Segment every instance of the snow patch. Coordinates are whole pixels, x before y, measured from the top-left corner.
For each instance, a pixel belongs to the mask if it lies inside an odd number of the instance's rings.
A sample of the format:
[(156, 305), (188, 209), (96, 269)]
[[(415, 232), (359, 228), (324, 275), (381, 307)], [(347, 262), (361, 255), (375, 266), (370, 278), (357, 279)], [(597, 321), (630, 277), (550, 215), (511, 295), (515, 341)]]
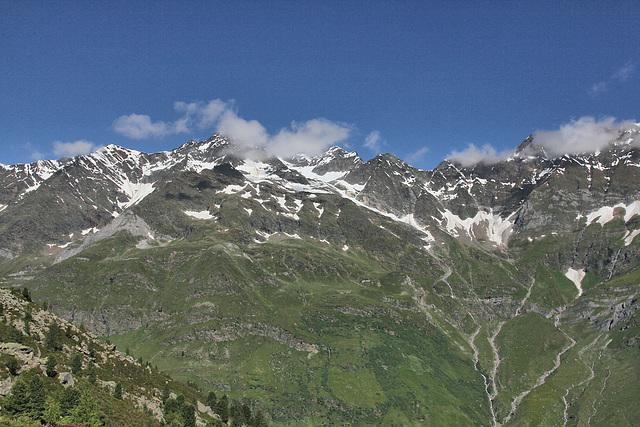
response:
[[(506, 245), (514, 224), (511, 220), (515, 212), (505, 219), (493, 213), (493, 209), (488, 212), (479, 210), (474, 217), (463, 219), (446, 209), (441, 213), (444, 219), (440, 221), (440, 225), (444, 227), (448, 233), (456, 237), (460, 236), (460, 232), (472, 239), (483, 238), (500, 246)], [(447, 221), (444, 225), (441, 223)]]
[(133, 183), (127, 179), (122, 182), (120, 189), (121, 191), (128, 196), (129, 200), (124, 203), (119, 202), (118, 204), (119, 208), (123, 210), (131, 206), (137, 205), (141, 201), (155, 190), (153, 183)]
[(227, 194), (232, 195), (230, 194), (235, 194), (246, 188), (246, 184), (245, 186), (233, 185), (228, 185), (225, 189), (221, 190), (221, 193)]
[(94, 228), (89, 228), (81, 231), (81, 235), (84, 236), (90, 233), (94, 233), (98, 232), (98, 228), (96, 227), (92, 227)]
[(212, 219), (215, 217), (207, 210), (206, 210), (198, 212), (194, 211), (184, 211), (185, 214), (191, 217), (202, 220), (207, 220)]
[(570, 267), (565, 274), (566, 277), (574, 283), (578, 291), (578, 298), (583, 294), (583, 291), (581, 283), (587, 273), (583, 269), (577, 270)]
[(205, 162), (201, 161), (188, 157), (186, 163), (185, 170), (194, 171), (200, 173), (206, 169), (212, 169), (220, 164), (218, 160), (211, 162)]
[(326, 183), (338, 180), (344, 177), (348, 173), (345, 171), (327, 172), (321, 175), (320, 175), (312, 171), (319, 165), (306, 166), (304, 167), (296, 167), (292, 165), (288, 164), (286, 165), (295, 170), (303, 176), (309, 180), (319, 181), (326, 182)]
[(275, 198), (278, 203), (284, 210), (289, 211), (289, 209), (286, 205), (286, 198), (283, 196), (276, 196)]
[(625, 245), (625, 246), (629, 246), (638, 234), (640, 234), (640, 230), (634, 230), (630, 232), (629, 233), (628, 229), (624, 237)]
[[(633, 217), (640, 214), (640, 201), (635, 201), (627, 205), (623, 203), (619, 203), (613, 206), (604, 206), (586, 215), (587, 226), (591, 225), (595, 221), (603, 226), (614, 219), (614, 213), (616, 209), (623, 209), (625, 212), (624, 217), (624, 221), (627, 222)], [(579, 214), (576, 218), (576, 220), (582, 219), (583, 215)]]
[(235, 168), (242, 173), (246, 177), (252, 181), (260, 181), (264, 180), (269, 177), (272, 167), (264, 162), (258, 162), (248, 159), (241, 164)]

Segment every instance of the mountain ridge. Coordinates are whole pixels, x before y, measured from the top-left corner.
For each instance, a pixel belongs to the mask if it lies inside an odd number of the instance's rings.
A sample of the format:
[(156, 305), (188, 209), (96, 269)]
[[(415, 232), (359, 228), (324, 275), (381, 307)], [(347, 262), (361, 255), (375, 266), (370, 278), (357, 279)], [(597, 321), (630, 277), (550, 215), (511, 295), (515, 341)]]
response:
[[(544, 150), (534, 150), (535, 135), (523, 142), (512, 157), (467, 167), (447, 159), (431, 171), (415, 169), (393, 155), (380, 155), (368, 161), (336, 146), (315, 157), (276, 158), (257, 148), (245, 148), (217, 134), (205, 141), (191, 141), (171, 151), (147, 154), (114, 146), (68, 160), (45, 180), (25, 183), (25, 175), (3, 175), (0, 218), (0, 281), (9, 286), (27, 286), (65, 319), (83, 323), (98, 334), (153, 360), (178, 378), (261, 402), (275, 423), (290, 424), (299, 419), (309, 424), (420, 424), (498, 425), (600, 423), (609, 417), (624, 425), (638, 415), (632, 402), (637, 388), (640, 330), (636, 317), (640, 250), (640, 154), (633, 135), (620, 134), (606, 148), (587, 154), (548, 156)], [(609, 383), (628, 391), (623, 399)]]

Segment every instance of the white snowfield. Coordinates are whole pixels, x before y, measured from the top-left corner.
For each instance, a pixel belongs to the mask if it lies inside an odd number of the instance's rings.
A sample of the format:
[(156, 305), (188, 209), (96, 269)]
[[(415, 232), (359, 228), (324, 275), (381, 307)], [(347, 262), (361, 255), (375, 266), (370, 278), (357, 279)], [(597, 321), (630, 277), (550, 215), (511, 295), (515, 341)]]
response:
[[(586, 215), (586, 226), (590, 225), (595, 221), (603, 226), (614, 219), (614, 214), (616, 209), (621, 209), (625, 211), (624, 217), (624, 221), (627, 222), (633, 217), (640, 214), (640, 201), (635, 201), (627, 205), (623, 203), (619, 203), (613, 206), (604, 206)], [(575, 218), (578, 220), (584, 217), (581, 213)]]
[[(588, 226), (595, 222), (603, 226), (615, 218), (615, 210), (624, 210), (623, 218), (625, 223), (635, 216), (640, 215), (640, 201), (634, 201), (627, 205), (623, 203), (619, 203), (613, 206), (604, 206), (586, 215), (586, 226)], [(640, 230), (627, 230), (623, 237), (625, 246), (629, 246), (640, 233)], [(579, 220), (585, 216), (579, 214), (575, 220)]]
[(625, 245), (625, 246), (629, 246), (635, 238), (637, 236), (640, 234), (640, 229), (638, 230), (629, 231), (628, 229), (624, 237)]
[(203, 210), (205, 211), (198, 211), (200, 212), (192, 211), (184, 211), (185, 214), (196, 219), (203, 220), (207, 220), (212, 219), (215, 217), (207, 210)]
[(440, 224), (450, 234), (456, 237), (460, 236), (461, 233), (471, 239), (475, 239), (482, 238), (494, 243), (498, 246), (502, 246), (506, 244), (513, 230), (512, 229), (514, 224), (511, 220), (515, 212), (505, 219), (493, 213), (493, 209), (487, 212), (479, 210), (474, 217), (463, 219), (446, 209), (440, 214), (444, 217)]
[(583, 269), (577, 270), (570, 267), (565, 274), (566, 277), (574, 283), (578, 291), (578, 297), (582, 295), (583, 291), (581, 283), (587, 273)]

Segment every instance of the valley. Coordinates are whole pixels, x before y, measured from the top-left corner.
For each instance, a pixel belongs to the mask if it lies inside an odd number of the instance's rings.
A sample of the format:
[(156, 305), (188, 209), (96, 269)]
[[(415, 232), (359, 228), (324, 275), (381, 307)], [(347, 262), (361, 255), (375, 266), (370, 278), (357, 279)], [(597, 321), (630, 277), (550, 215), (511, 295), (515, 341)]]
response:
[(177, 379), (261, 409), (272, 425), (632, 425), (640, 414), (640, 326), (637, 319), (640, 268), (640, 150), (630, 142), (640, 131), (639, 125), (622, 133), (602, 152), (551, 158), (536, 150), (534, 137), (527, 138), (508, 160), (465, 167), (447, 159), (432, 171), (418, 170), (389, 153), (364, 162), (357, 154), (335, 147), (318, 156), (281, 159), (257, 149), (249, 151), (218, 134), (205, 141), (191, 141), (172, 151), (150, 154), (110, 145), (88, 155), (0, 168), (0, 282), (4, 288), (29, 289), (36, 301), (47, 303), (50, 311), (145, 360)]

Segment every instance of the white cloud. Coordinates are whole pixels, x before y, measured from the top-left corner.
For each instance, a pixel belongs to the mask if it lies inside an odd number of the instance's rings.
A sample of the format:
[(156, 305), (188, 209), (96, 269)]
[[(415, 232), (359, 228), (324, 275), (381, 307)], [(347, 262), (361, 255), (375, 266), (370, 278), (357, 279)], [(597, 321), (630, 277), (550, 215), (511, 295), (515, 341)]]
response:
[(613, 74), (611, 78), (621, 82), (625, 82), (631, 78), (635, 71), (635, 65), (630, 61), (622, 67)]
[(549, 156), (554, 157), (560, 156), (564, 154), (573, 154), (592, 153), (601, 149), (606, 145), (614, 141), (620, 136), (620, 132), (634, 125), (634, 121), (628, 121), (616, 122), (615, 118), (605, 118), (599, 121), (591, 117), (582, 117), (567, 124), (561, 126), (559, 130), (551, 131), (538, 131), (534, 134), (533, 145), (535, 146), (542, 147)]
[(492, 146), (490, 144), (486, 144), (481, 147), (477, 147), (475, 144), (469, 143), (466, 149), (459, 151), (452, 151), (447, 157), (448, 160), (459, 164), (463, 167), (469, 167), (480, 163), (489, 164), (493, 164), (503, 160), (510, 156), (514, 152), (510, 150), (499, 152)]
[(45, 154), (37, 150), (33, 151), (31, 151), (30, 156), (31, 159), (34, 160), (42, 160), (45, 158)]
[(146, 115), (133, 114), (128, 115), (124, 115), (115, 120), (111, 127), (114, 131), (132, 139), (143, 139), (151, 137), (163, 137), (167, 135), (186, 131), (186, 124), (180, 124), (179, 122), (172, 124), (168, 124), (162, 121), (152, 122), (150, 116)]
[(429, 150), (429, 148), (425, 146), (409, 154), (406, 160), (408, 164), (413, 164), (422, 160), (426, 154)]
[(350, 133), (350, 127), (323, 119), (313, 119), (303, 123), (292, 122), (290, 128), (281, 129), (277, 134), (269, 139), (266, 148), (273, 154), (284, 157), (290, 157), (296, 154), (302, 153), (313, 156), (324, 152), (327, 148), (347, 139)]
[(228, 109), (222, 114), (217, 127), (217, 132), (226, 136), (245, 147), (256, 146), (264, 147), (269, 139), (266, 129), (257, 121), (253, 120), (248, 121), (238, 116), (235, 111)]
[(220, 119), (223, 114), (230, 109), (230, 104), (224, 102), (219, 99), (215, 99), (206, 103), (201, 101), (189, 103), (178, 101), (174, 103), (174, 109), (176, 112), (183, 113), (182, 117), (172, 122), (154, 121), (147, 115), (136, 114), (124, 115), (115, 120), (111, 127), (114, 131), (132, 139), (144, 139), (154, 137), (163, 137), (169, 135), (183, 133), (192, 133), (194, 126), (200, 129), (213, 129)]
[[(640, 147), (640, 126), (631, 120), (618, 122), (615, 118), (606, 118), (599, 120), (587, 116), (579, 118), (561, 126), (558, 130), (548, 131), (542, 130), (534, 133), (532, 145), (517, 155), (524, 156), (537, 153), (540, 148), (544, 150), (547, 156), (553, 158), (565, 155), (592, 153), (596, 152), (620, 138), (621, 132), (631, 129), (637, 130), (629, 134), (630, 139), (623, 142)], [(454, 151), (448, 155), (448, 160), (459, 163), (463, 167), (473, 166), (479, 163), (492, 164), (504, 160), (513, 155), (514, 151), (507, 151), (499, 152), (490, 145), (477, 146), (473, 144), (468, 144), (467, 149), (460, 151)]]
[(84, 140), (78, 140), (74, 142), (67, 142), (55, 141), (53, 144), (53, 154), (57, 157), (71, 157), (79, 155), (88, 154), (94, 151), (98, 148), (94, 143)]
[(606, 91), (608, 87), (608, 83), (604, 81), (603, 81), (593, 85), (590, 91), (593, 95), (604, 92)]
[(382, 141), (379, 130), (375, 130), (370, 132), (365, 139), (364, 147), (372, 151), (378, 155), (382, 150)]
[(203, 129), (212, 128), (217, 122), (225, 111), (230, 108), (229, 104), (219, 99), (215, 99), (208, 102), (195, 102), (187, 104), (187, 103), (179, 101), (174, 103), (174, 109), (179, 112), (183, 112), (185, 115), (180, 121), (184, 122), (185, 126), (190, 122), (194, 121), (198, 128)]
[(292, 122), (289, 128), (283, 128), (274, 135), (269, 135), (265, 127), (256, 120), (246, 120), (238, 116), (235, 111), (228, 109), (222, 114), (217, 127), (217, 132), (228, 137), (243, 148), (251, 150), (264, 149), (270, 154), (285, 157), (289, 157), (299, 154), (315, 155), (319, 154), (331, 146), (348, 138), (350, 131), (348, 126), (323, 119), (313, 119), (302, 123)]
[(153, 137), (161, 137), (171, 134), (192, 132), (194, 127), (201, 129), (211, 129), (230, 138), (245, 151), (255, 151), (255, 149), (266, 149), (269, 153), (284, 157), (302, 153), (315, 156), (329, 147), (347, 139), (351, 130), (351, 126), (322, 119), (313, 119), (302, 123), (294, 122), (287, 128), (280, 129), (275, 135), (270, 135), (264, 126), (256, 120), (246, 120), (238, 116), (234, 103), (216, 99), (208, 102), (197, 102), (187, 103), (180, 101), (174, 103), (174, 110), (184, 115), (174, 122), (166, 123), (161, 121), (153, 122), (148, 115), (133, 114), (119, 117), (112, 125), (113, 130), (129, 138), (138, 139)]
[(627, 81), (632, 77), (635, 72), (635, 65), (631, 60), (623, 66), (616, 70), (609, 78), (593, 84), (589, 91), (592, 95), (596, 95), (607, 91), (611, 84), (616, 82), (623, 83)]
[(29, 157), (30, 159), (35, 161), (37, 160), (41, 160), (45, 158), (45, 154), (40, 151), (39, 149), (35, 148), (31, 142), (26, 142), (23, 146), (23, 148), (29, 152)]

